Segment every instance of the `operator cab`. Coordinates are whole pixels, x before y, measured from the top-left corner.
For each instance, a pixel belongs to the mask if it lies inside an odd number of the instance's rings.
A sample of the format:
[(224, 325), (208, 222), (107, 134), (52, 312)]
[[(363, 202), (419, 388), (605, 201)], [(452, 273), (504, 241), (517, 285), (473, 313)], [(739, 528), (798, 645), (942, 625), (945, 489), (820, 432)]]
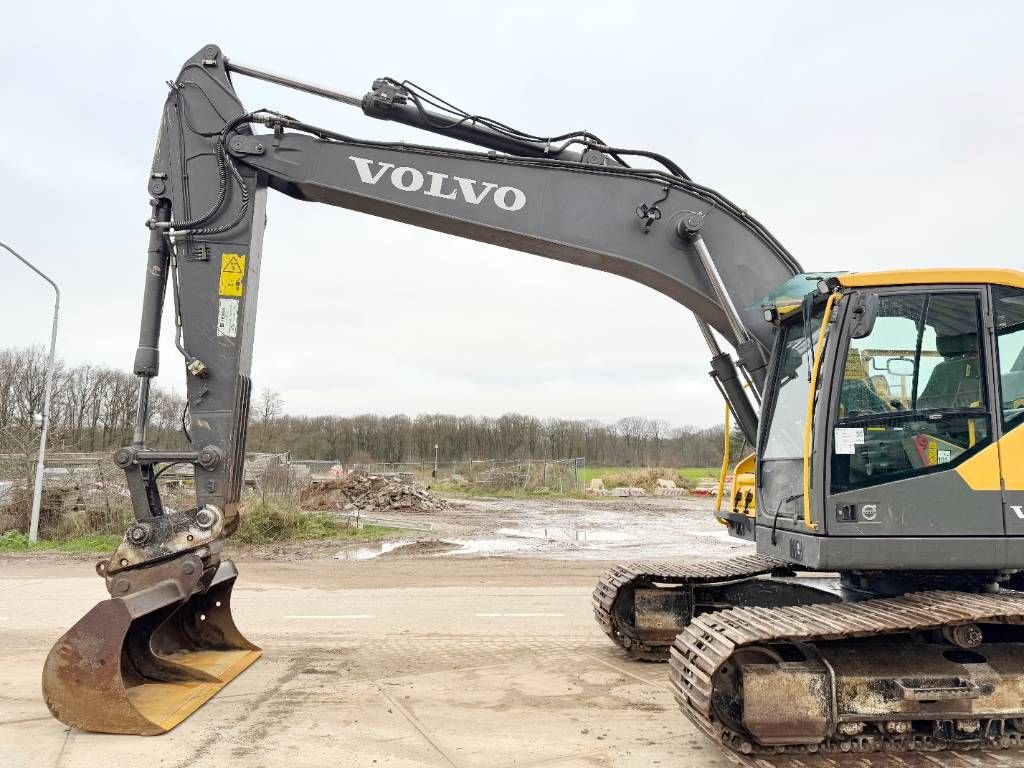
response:
[[(1024, 559), (1024, 516), (1015, 512), (1024, 500), (1024, 479), (1015, 464), (1005, 467), (994, 444), (1009, 439), (1024, 442), (1024, 430), (1014, 431), (1024, 420), (1024, 274), (1002, 270), (936, 270), (917, 272), (831, 275), (800, 298), (793, 289), (808, 289), (812, 276), (800, 275), (768, 296), (767, 313), (779, 327), (765, 393), (758, 447), (758, 550), (819, 568), (914, 568), (917, 552), (923, 567), (999, 568)], [(929, 549), (899, 543), (908, 539), (941, 545), (949, 560)]]

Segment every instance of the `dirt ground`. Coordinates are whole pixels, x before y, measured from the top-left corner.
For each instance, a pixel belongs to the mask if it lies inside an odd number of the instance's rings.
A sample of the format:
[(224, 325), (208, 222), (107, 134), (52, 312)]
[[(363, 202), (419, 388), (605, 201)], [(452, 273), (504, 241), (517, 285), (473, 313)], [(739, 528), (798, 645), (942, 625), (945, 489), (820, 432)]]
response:
[[(365, 559), (338, 555), (338, 546), (285, 548), (267, 553), (235, 550), (241, 575), (232, 601), (238, 626), (265, 651), (263, 658), (170, 734), (150, 738), (91, 734), (67, 728), (49, 716), (39, 692), (39, 676), (45, 655), (54, 640), (105, 594), (89, 559), (48, 556), (0, 557), (0, 766), (71, 768), (150, 765), (162, 768), (211, 767), (442, 766), (449, 768), (678, 766), (682, 768), (856, 766), (1021, 766), (1024, 762), (1010, 753), (973, 754), (933, 760), (928, 756), (752, 760), (727, 753), (698, 733), (679, 713), (668, 688), (664, 666), (629, 661), (610, 644), (592, 621), (589, 595), (599, 573), (615, 560), (632, 558), (645, 551), (675, 551), (677, 557), (716, 556), (749, 551), (749, 546), (717, 538), (706, 507), (659, 500), (621, 500), (614, 502), (469, 502), (452, 509), (415, 538), (448, 545), (415, 545)], [(512, 542), (513, 550), (490, 554), (466, 549), (466, 542)], [(644, 542), (638, 538), (678, 530), (678, 540)], [(580, 531), (627, 532), (629, 537), (586, 538)]]
[(449, 498), (449, 509), (429, 514), (410, 514), (372, 517), (365, 520), (403, 529), (402, 533), (378, 545), (352, 543), (340, 547), (329, 541), (294, 542), (234, 550), (241, 556), (288, 561), (333, 556), (339, 559), (364, 560), (412, 555), (444, 556), (456, 561), (471, 556), (507, 556), (516, 558), (574, 560), (625, 560), (685, 557), (719, 558), (731, 556), (749, 546), (728, 536), (724, 527), (713, 520), (713, 502), (700, 498), (652, 498), (546, 499), (505, 499)]

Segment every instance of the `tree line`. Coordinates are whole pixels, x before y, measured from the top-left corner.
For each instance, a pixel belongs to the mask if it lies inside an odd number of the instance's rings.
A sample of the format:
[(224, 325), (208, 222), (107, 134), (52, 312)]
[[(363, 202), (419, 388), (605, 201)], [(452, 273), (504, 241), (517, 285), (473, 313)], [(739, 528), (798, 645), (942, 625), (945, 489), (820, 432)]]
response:
[[(265, 389), (253, 398), (247, 445), (249, 451), (288, 452), (297, 458), (366, 462), (432, 461), (436, 453), (441, 462), (483, 458), (496, 459), (585, 457), (589, 464), (607, 466), (717, 466), (722, 460), (724, 427), (674, 427), (662, 420), (630, 417), (608, 424), (593, 420), (547, 418), (511, 413), (496, 417), (437, 414), (404, 415), (308, 416), (287, 415), (280, 394)], [(50, 444), (58, 451), (112, 451), (131, 442), (138, 394), (138, 379), (125, 371), (94, 365), (71, 366), (58, 362), (51, 401)], [(0, 452), (30, 452), (37, 441), (31, 417), (42, 410), (47, 354), (42, 347), (0, 349)], [(181, 427), (185, 404), (183, 396), (156, 387), (152, 388), (147, 443), (156, 448), (185, 448)], [(733, 456), (738, 456), (743, 443), (734, 437)]]
[[(316, 416), (283, 416), (249, 426), (249, 450), (287, 450), (297, 457), (358, 462), (432, 461), (436, 451), (440, 462), (460, 461), (472, 458), (507, 459), (584, 457), (591, 466), (718, 466), (722, 459), (724, 427), (671, 427), (667, 422), (637, 417), (624, 418), (610, 425), (592, 420), (542, 418), (516, 413), (509, 413), (496, 417), (443, 414), (398, 415)], [(742, 448), (742, 438), (734, 436), (731, 448), (736, 458)]]
[[(137, 377), (126, 372), (105, 366), (89, 365), (70, 366), (58, 359), (55, 369), (50, 411), (49, 444), (56, 450), (83, 451), (112, 451), (131, 442), (134, 426), (138, 389)], [(0, 452), (33, 452), (39, 436), (33, 425), (33, 415), (42, 413), (48, 352), (41, 346), (0, 349)], [(150, 425), (146, 436), (153, 447), (178, 448), (185, 447), (179, 428), (185, 398), (173, 393), (154, 387), (150, 402)]]

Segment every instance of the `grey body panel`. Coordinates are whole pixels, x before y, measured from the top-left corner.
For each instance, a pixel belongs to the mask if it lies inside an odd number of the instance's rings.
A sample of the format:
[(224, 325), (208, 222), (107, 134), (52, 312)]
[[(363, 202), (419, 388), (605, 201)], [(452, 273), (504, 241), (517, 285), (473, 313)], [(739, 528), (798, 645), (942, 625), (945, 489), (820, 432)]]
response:
[[(1012, 490), (1008, 489), (1003, 492), (1004, 504), (1004, 523), (1008, 535), (1024, 536), (1024, 490)], [(1004, 457), (1003, 461), (1012, 460)], [(1018, 457), (1016, 461), (1022, 461)]]
[(756, 537), (758, 553), (789, 561), (803, 568), (825, 571), (938, 571), (991, 571), (1020, 568), (1024, 562), (1024, 537), (981, 536), (977, 537), (905, 537), (897, 536), (856, 538), (814, 535), (779, 529), (772, 544), (770, 527), (757, 526)]
[[(824, 526), (829, 536), (860, 536), (867, 537), (890, 536), (1001, 536), (1004, 532), (1002, 496), (998, 491), (976, 491), (970, 488), (953, 468), (944, 471), (830, 495), (827, 502)], [(841, 522), (836, 509), (853, 504), (861, 511), (866, 505), (873, 505), (875, 517), (868, 522), (860, 513), (855, 522)]]

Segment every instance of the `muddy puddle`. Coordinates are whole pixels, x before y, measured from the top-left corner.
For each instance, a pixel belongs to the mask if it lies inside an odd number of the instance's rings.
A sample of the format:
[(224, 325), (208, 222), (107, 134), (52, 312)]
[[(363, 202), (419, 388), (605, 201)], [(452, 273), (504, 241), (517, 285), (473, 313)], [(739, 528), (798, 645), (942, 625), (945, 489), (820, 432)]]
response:
[(352, 561), (371, 560), (411, 544), (416, 544), (415, 540), (406, 539), (356, 545), (344, 548), (334, 555), (334, 559)]
[[(341, 560), (368, 560), (383, 557), (519, 557), (610, 560), (734, 555), (751, 545), (729, 537), (725, 529), (714, 520), (712, 506), (708, 503), (667, 499), (646, 499), (622, 503), (594, 502), (575, 500), (460, 500), (450, 511), (429, 516), (430, 531), (380, 543), (349, 545), (334, 556)], [(402, 521), (392, 521), (397, 528)]]
[(345, 547), (334, 555), (334, 559), (338, 560), (355, 561), (370, 560), (382, 557), (420, 556), (448, 554), (459, 551), (463, 545), (458, 542), (434, 539), (419, 540), (415, 539), (397, 539), (369, 544), (358, 544)]
[(629, 534), (621, 531), (607, 530), (575, 529), (556, 527), (545, 527), (543, 528), (501, 528), (496, 532), (504, 536), (515, 538), (538, 539), (549, 541), (571, 541), (585, 544), (590, 542), (609, 544), (619, 542), (627, 542), (632, 538)]

